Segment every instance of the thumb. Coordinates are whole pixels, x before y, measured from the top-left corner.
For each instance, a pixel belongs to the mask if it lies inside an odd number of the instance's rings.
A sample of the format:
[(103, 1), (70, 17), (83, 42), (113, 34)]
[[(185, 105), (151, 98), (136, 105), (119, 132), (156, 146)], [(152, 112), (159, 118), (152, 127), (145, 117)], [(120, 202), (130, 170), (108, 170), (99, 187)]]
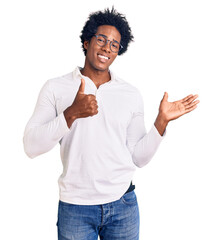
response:
[(164, 95), (162, 101), (168, 101), (168, 93), (166, 92), (164, 92)]
[(85, 86), (85, 81), (82, 77), (81, 81), (81, 85), (80, 83), (79, 89), (77, 93), (78, 95), (78, 93), (83, 94), (84, 94)]

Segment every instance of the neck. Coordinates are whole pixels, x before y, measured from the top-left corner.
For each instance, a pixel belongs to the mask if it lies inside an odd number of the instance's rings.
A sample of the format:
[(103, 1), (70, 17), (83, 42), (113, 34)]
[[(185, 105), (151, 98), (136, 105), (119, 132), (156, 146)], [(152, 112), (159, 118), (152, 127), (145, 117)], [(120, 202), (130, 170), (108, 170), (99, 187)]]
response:
[(88, 67), (85, 65), (83, 69), (81, 70), (81, 74), (90, 78), (95, 84), (95, 85), (99, 85), (110, 80), (111, 78), (110, 74), (108, 70), (109, 69), (102, 71), (96, 69), (92, 69)]

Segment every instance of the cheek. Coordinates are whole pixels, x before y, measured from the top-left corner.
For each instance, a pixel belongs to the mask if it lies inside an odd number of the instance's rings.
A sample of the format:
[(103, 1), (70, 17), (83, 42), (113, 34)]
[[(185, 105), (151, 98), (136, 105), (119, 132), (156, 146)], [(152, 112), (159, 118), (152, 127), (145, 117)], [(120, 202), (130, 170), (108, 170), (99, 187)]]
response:
[(111, 58), (111, 62), (112, 62), (116, 59), (117, 55), (116, 55)]
[(94, 59), (98, 56), (97, 55), (94, 50), (93, 52), (92, 49), (88, 48), (87, 53), (87, 57), (90, 61), (94, 61), (92, 60)]

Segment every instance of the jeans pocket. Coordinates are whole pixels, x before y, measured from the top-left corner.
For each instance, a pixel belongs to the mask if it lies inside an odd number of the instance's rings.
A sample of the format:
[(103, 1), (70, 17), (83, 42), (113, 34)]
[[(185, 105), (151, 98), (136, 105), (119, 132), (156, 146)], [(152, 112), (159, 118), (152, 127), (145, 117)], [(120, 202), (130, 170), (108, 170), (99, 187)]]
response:
[(121, 200), (124, 204), (129, 205), (133, 205), (137, 204), (137, 199), (136, 195), (134, 191), (130, 191), (132, 192), (125, 193), (121, 198)]

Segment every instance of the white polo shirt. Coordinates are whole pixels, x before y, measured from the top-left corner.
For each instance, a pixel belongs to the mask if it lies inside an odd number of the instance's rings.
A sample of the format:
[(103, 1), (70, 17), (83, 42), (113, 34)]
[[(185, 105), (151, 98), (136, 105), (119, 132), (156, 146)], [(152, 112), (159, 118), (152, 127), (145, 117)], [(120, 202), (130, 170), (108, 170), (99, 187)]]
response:
[[(81, 74), (79, 66), (73, 72), (60, 77), (48, 80), (42, 88), (40, 92), (34, 112), (25, 129), (23, 141), (26, 154), (31, 158), (33, 158), (50, 150), (58, 143), (60, 143), (63, 172), (59, 178), (58, 182), (60, 191), (60, 200), (69, 203), (83, 205), (90, 205), (103, 204), (120, 199), (128, 188), (133, 177), (136, 167), (143, 167), (151, 160), (166, 133), (166, 131), (162, 137), (153, 124), (150, 131), (147, 133), (144, 122), (144, 107), (142, 97), (138, 89), (115, 75), (112, 70), (110, 72), (111, 80), (97, 87), (91, 79)], [(98, 106), (98, 114), (89, 117), (76, 119), (70, 128), (68, 128), (63, 112), (68, 107), (72, 104), (81, 83), (81, 78), (85, 78), (85, 94), (95, 94)]]

